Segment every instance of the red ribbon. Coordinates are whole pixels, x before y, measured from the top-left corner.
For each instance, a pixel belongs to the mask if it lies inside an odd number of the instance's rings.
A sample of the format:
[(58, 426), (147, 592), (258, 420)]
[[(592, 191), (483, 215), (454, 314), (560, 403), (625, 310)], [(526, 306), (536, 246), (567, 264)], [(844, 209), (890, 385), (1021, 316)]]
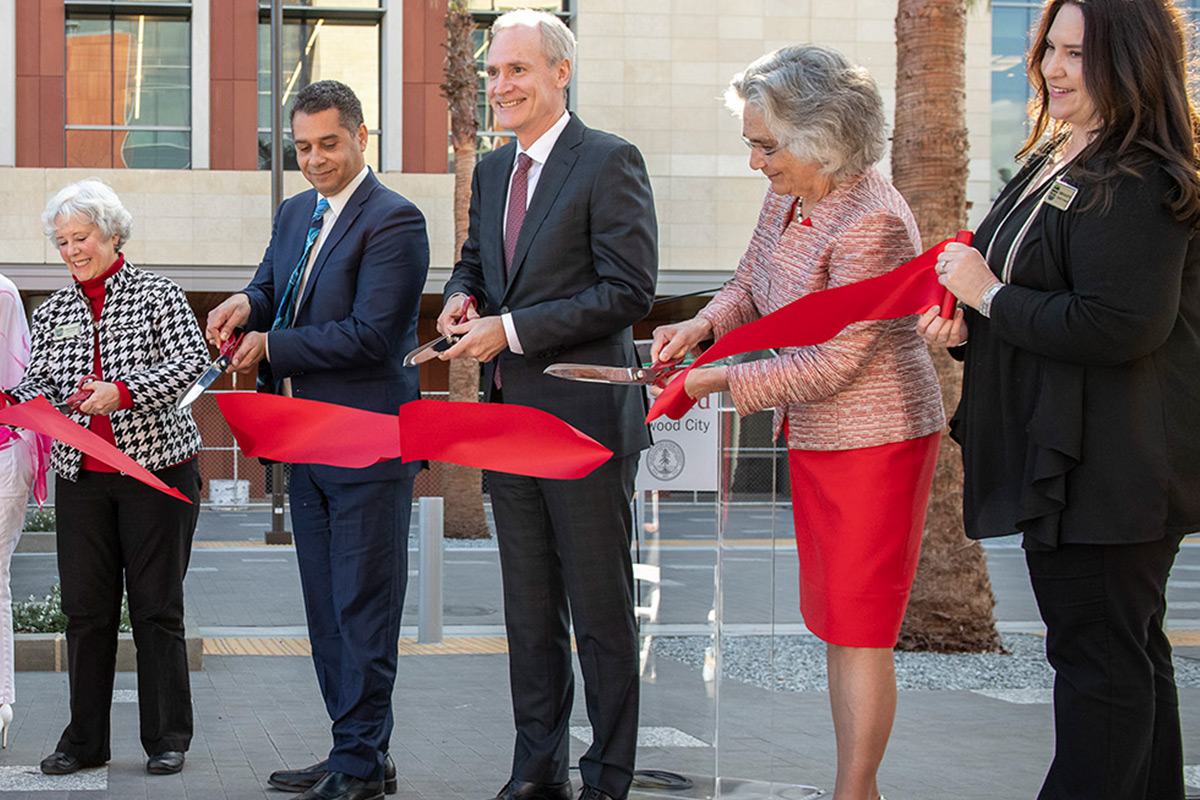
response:
[(113, 445), (68, 418), (51, 406), (44, 396), (40, 395), (32, 400), (0, 410), (0, 423), (26, 428), (48, 436), (95, 458), (127, 475), (171, 496), (190, 504), (191, 500), (174, 488), (167, 485)]
[(553, 479), (572, 479), (584, 477), (610, 458), (613, 451), (552, 414), (530, 407), (512, 404), (470, 403), (419, 400), (403, 404), (399, 410), (400, 445), (404, 460), (430, 459), (496, 471)]
[(400, 442), (396, 432), (396, 416), (328, 403), (268, 394), (237, 392), (217, 395), (217, 402), (239, 445), (246, 455), (290, 463), (312, 463), (342, 467), (361, 468), (400, 456)]
[(718, 340), (687, 368), (673, 379), (652, 406), (647, 417), (648, 422), (665, 415), (673, 419), (680, 419), (696, 402), (684, 392), (685, 377), (693, 369), (728, 356), (770, 348), (810, 346), (827, 341), (853, 322), (896, 318), (924, 312), (936, 304), (940, 305), (944, 291), (934, 271), (936, 258), (951, 240), (946, 240), (901, 266), (883, 275), (847, 285), (808, 294), (765, 316), (734, 329)]
[(291, 463), (311, 463), (343, 467), (363, 467), (400, 456), (405, 462), (428, 459), (536, 477), (567, 479), (583, 477), (610, 458), (611, 451), (553, 415), (530, 407), (507, 404), (461, 403), (427, 400), (412, 401), (400, 407), (398, 417), (321, 402), (248, 392), (218, 395), (218, 404), (240, 446), (246, 454)]

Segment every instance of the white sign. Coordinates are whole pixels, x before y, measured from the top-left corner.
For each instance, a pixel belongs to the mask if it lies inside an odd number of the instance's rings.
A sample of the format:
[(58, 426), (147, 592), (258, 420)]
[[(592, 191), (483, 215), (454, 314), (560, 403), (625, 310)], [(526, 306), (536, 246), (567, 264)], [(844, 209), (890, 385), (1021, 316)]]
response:
[(637, 491), (658, 490), (717, 491), (719, 487), (719, 469), (718, 412), (713, 395), (700, 399), (687, 414), (677, 421), (663, 416), (651, 422), (650, 427), (653, 444), (642, 454), (635, 486)]

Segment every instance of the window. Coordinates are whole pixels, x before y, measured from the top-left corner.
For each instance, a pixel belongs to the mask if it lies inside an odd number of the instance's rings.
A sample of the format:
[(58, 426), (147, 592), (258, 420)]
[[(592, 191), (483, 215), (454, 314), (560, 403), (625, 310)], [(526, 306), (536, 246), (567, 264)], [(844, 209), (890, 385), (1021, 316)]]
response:
[[(327, 79), (338, 80), (350, 86), (360, 99), (370, 136), (365, 156), (368, 164), (379, 170), (379, 138), (381, 134), (380, 29), (382, 14), (378, 0), (316, 0), (310, 3), (299, 0), (285, 0), (283, 8), (282, 65), (281, 88), (282, 92), (284, 169), (298, 170), (289, 123), (290, 111), (296, 94), (310, 83)], [(260, 3), (258, 34), (258, 119), (259, 169), (270, 169), (271, 97), (271, 36), (269, 3)]]
[[(191, 162), (191, 38), (190, 9), (186, 3), (124, 3), (108, 11), (94, 3), (66, 4), (65, 127), (65, 164), (69, 167), (188, 169)], [(146, 13), (133, 13), (133, 5), (145, 6)]]

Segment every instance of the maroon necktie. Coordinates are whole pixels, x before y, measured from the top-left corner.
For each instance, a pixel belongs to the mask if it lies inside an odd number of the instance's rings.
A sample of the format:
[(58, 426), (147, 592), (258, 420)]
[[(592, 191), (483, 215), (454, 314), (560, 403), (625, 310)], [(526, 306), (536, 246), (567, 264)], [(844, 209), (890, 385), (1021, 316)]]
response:
[(504, 239), (505, 263), (506, 275), (510, 269), (514, 256), (518, 237), (526, 212), (529, 171), (534, 161), (524, 153), (520, 153), (517, 159), (517, 167), (513, 175), (509, 197)]

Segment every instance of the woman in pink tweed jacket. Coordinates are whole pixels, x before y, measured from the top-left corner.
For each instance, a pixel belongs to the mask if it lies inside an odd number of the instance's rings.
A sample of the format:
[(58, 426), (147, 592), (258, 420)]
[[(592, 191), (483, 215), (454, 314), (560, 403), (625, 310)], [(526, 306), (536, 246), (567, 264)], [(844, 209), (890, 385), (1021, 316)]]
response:
[[(916, 334), (912, 319), (856, 323), (822, 345), (783, 349), (776, 358), (690, 371), (685, 389), (693, 397), (728, 390), (740, 415), (775, 407), (775, 432), (786, 430), (800, 571), (801, 608), (807, 627), (827, 643), (827, 667), (839, 759), (833, 800), (878, 800), (876, 777), (895, 715), (896, 691), (892, 654), (912, 584), (940, 433), (945, 424), (939, 387), (926, 345)], [(781, 49), (757, 60), (731, 82), (726, 103), (741, 117), (751, 165), (771, 180), (752, 240), (732, 279), (693, 320), (656, 329), (652, 357), (664, 360), (680, 357), (699, 343), (772, 312), (806, 294), (875, 277), (901, 265), (919, 253), (920, 238), (908, 205), (874, 166), (885, 152), (883, 104), (872, 77), (834, 50), (808, 45)]]

